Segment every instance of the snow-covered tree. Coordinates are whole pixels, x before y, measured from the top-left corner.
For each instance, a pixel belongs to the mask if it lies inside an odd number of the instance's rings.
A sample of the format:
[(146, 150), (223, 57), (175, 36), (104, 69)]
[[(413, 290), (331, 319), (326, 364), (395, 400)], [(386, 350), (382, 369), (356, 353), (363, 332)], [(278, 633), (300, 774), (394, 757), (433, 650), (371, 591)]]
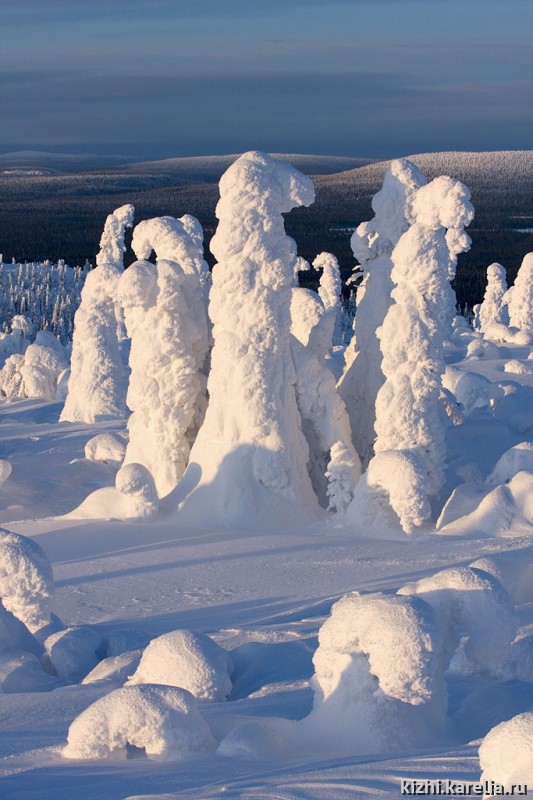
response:
[(493, 263), (487, 269), (487, 284), (483, 301), (479, 309), (479, 325), (482, 332), (490, 325), (494, 323), (499, 323), (508, 324), (509, 320), (507, 309), (503, 301), (504, 296), (507, 290), (506, 273), (505, 269), (500, 263)]
[(391, 254), (400, 237), (409, 227), (409, 211), (413, 194), (427, 181), (417, 167), (406, 159), (392, 161), (385, 175), (382, 189), (373, 197), (372, 205), (375, 215), (372, 220), (360, 224), (352, 236), (351, 243), (353, 253), (360, 263), (363, 279), (357, 291), (357, 306), (354, 324), (354, 335), (346, 353), (346, 368), (339, 382), (339, 392), (346, 405), (350, 418), (354, 443), (365, 469), (372, 455), (374, 439), (375, 405), (377, 394), (384, 381), (381, 365), (382, 357), (377, 331), (381, 326), (392, 301)]
[(525, 255), (517, 275), (513, 287), (509, 290), (507, 298), (510, 322), (511, 326), (527, 332), (533, 332), (533, 252)]
[(291, 293), (291, 334), (314, 354), (320, 363), (324, 360), (331, 347), (333, 322), (332, 318), (326, 313), (323, 302), (317, 293), (309, 289), (294, 286)]
[(60, 421), (82, 421), (90, 423), (105, 419), (119, 418), (125, 415), (126, 376), (119, 344), (119, 333), (120, 319), (117, 314), (116, 293), (120, 276), (123, 270), (124, 236), (126, 226), (131, 228), (134, 210), (132, 205), (124, 205), (108, 216), (101, 239), (96, 269), (88, 274), (81, 296), (81, 304), (76, 314), (69, 385), (66, 401), (60, 417)]
[(341, 301), (342, 283), (339, 264), (337, 259), (333, 254), (326, 252), (322, 252), (313, 260), (313, 266), (315, 270), (322, 270), (319, 285), (318, 294), (322, 301), (332, 329), (331, 334), (331, 343), (337, 342), (340, 338)]
[(297, 206), (310, 205), (314, 199), (313, 183), (290, 165), (259, 152), (251, 152), (243, 155), (229, 168), (220, 181), (221, 196), (216, 211), (219, 224), (210, 246), (218, 262), (214, 268), (209, 310), (213, 326), (214, 343), (208, 384), (209, 404), (204, 423), (191, 453), (189, 468), (183, 480), (183, 490), (193, 487), (182, 504), (182, 518), (192, 515), (197, 523), (208, 520), (217, 525), (269, 525), (288, 520), (303, 522), (314, 517), (318, 509), (307, 470), (308, 447), (301, 429), (295, 389), (296, 375), (290, 347), (290, 314), (291, 290), (297, 256), (295, 242), (285, 234), (282, 214)]
[[(411, 216), (413, 224), (401, 237), (391, 256), (394, 265), (391, 275), (395, 287), (392, 293), (394, 304), (389, 308), (379, 335), (383, 357), (382, 369), (386, 379), (377, 396), (375, 452), (402, 450), (416, 454), (418, 467), (422, 465), (428, 479), (417, 487), (422, 497), (436, 495), (442, 487), (446, 456), (443, 419), (439, 402), (442, 375), (445, 369), (443, 353), (444, 341), (449, 335), (455, 308), (455, 296), (449, 282), (454, 278), (457, 254), (468, 249), (471, 241), (464, 231), (474, 214), (468, 189), (459, 181), (443, 176), (420, 188), (413, 198)], [(397, 478), (392, 471), (388, 479), (393, 483)]]
[(154, 249), (157, 254), (157, 265), (145, 260), (135, 262), (121, 276), (118, 288), (118, 297), (124, 310), (127, 332), (131, 339), (130, 364), (131, 373), (126, 401), (132, 413), (128, 421), (129, 441), (124, 462), (142, 463), (152, 474), (160, 496), (166, 495), (176, 486), (187, 465), (189, 452), (205, 409), (205, 392), (206, 378), (202, 370), (208, 350), (208, 327), (201, 280), (203, 259), (198, 258), (198, 238), (192, 239), (181, 220), (165, 216), (138, 223), (133, 234), (132, 247), (138, 258), (146, 258)]

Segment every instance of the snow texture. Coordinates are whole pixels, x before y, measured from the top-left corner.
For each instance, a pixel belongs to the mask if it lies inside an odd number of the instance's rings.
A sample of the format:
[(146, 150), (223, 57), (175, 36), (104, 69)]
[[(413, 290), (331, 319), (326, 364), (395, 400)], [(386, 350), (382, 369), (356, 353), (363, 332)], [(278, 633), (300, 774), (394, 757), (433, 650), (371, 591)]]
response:
[(427, 742), (427, 736), (438, 738), (442, 733), (446, 708), (446, 690), (442, 673), (441, 641), (432, 609), (418, 598), (374, 594), (364, 595), (353, 592), (337, 602), (319, 632), (319, 646), (313, 658), (315, 669), (314, 684), (315, 698), (313, 711), (302, 723), (303, 735), (335, 752), (366, 753), (388, 752), (404, 748), (408, 743)]
[[(394, 266), (390, 277), (396, 285), (392, 293), (394, 304), (389, 308), (379, 334), (383, 356), (382, 369), (386, 379), (378, 393), (376, 404), (376, 432), (375, 453), (397, 450), (414, 452), (427, 478), (417, 486), (420, 508), (427, 497), (437, 494), (443, 485), (446, 456), (444, 420), (439, 402), (444, 365), (444, 341), (451, 333), (451, 323), (455, 314), (455, 295), (449, 283), (454, 277), (457, 254), (469, 247), (470, 241), (462, 228), (474, 218), (468, 190), (460, 182), (447, 177), (440, 177), (418, 190), (412, 200), (411, 212), (412, 224), (399, 240), (391, 256)], [(393, 488), (384, 486), (388, 490), (392, 503)]]
[[(512, 601), (502, 584), (492, 575), (476, 568), (458, 567), (445, 570), (402, 587), (397, 594), (404, 596), (418, 596), (435, 609), (438, 618), (444, 644), (443, 651), (446, 660), (456, 671), (466, 674), (482, 674), (495, 675), (509, 649), (517, 631), (517, 619)], [(460, 646), (462, 651), (462, 658), (452, 661)]]
[(527, 333), (533, 333), (533, 253), (527, 253), (524, 257), (513, 286), (507, 296), (509, 313), (510, 325), (518, 329)]
[(381, 365), (382, 355), (377, 332), (382, 325), (392, 300), (391, 254), (399, 239), (409, 226), (411, 201), (416, 191), (426, 183), (426, 179), (414, 164), (405, 159), (392, 162), (384, 177), (383, 187), (373, 198), (372, 205), (375, 215), (372, 220), (359, 224), (351, 239), (352, 252), (361, 265), (363, 280), (357, 291), (357, 307), (354, 325), (354, 335), (346, 353), (346, 368), (339, 382), (339, 390), (349, 412), (354, 444), (366, 469), (372, 454), (374, 439), (375, 406), (377, 394), (384, 381)]
[(20, 620), (33, 632), (47, 625), (50, 621), (50, 606), (54, 593), (54, 585), (52, 569), (48, 558), (40, 546), (30, 538), (0, 528), (0, 598), (3, 606)]
[(129, 441), (124, 462), (142, 463), (152, 473), (160, 498), (174, 489), (186, 469), (190, 450), (205, 410), (205, 394), (206, 378), (203, 371), (208, 349), (208, 324), (201, 280), (205, 275), (203, 259), (199, 257), (198, 243), (200, 234), (196, 227), (190, 227), (195, 238), (191, 237), (182, 221), (171, 217), (162, 217), (140, 222), (134, 230), (132, 246), (138, 258), (146, 258), (154, 248), (157, 254), (156, 266), (147, 261), (136, 261), (123, 275), (119, 284), (118, 295), (124, 309), (126, 326), (131, 342), (129, 361), (131, 373), (126, 402), (132, 413), (128, 421)]
[(184, 489), (192, 488), (181, 506), (181, 520), (194, 519), (195, 524), (211, 523), (217, 526), (270, 526), (293, 520), (302, 524), (316, 517), (318, 508), (307, 471), (308, 448), (301, 429), (295, 389), (296, 375), (290, 351), (290, 305), (297, 246), (285, 233), (282, 214), (297, 206), (312, 204), (315, 192), (310, 180), (289, 165), (260, 152), (250, 152), (243, 155), (229, 168), (220, 181), (220, 198), (216, 211), (219, 224), (210, 246), (218, 262), (214, 268), (209, 310), (213, 326), (214, 343), (208, 384), (209, 404), (204, 422), (191, 453), (190, 464), (184, 479)]
[(479, 750), (480, 765), (482, 773), (479, 781), (494, 781), (510, 789), (510, 784), (527, 784), (530, 788), (533, 784), (533, 711), (527, 711), (501, 723), (488, 732), (481, 744)]
[(504, 267), (498, 263), (493, 263), (487, 269), (487, 285), (483, 301), (479, 310), (479, 329), (485, 333), (488, 326), (495, 323), (507, 325), (509, 322), (509, 317), (508, 310), (504, 301), (504, 296), (507, 290), (506, 272)]
[(230, 676), (232, 664), (230, 655), (206, 635), (185, 630), (176, 630), (153, 639), (145, 650), (137, 669), (129, 680), (130, 684), (150, 684), (154, 683), (180, 687), (188, 691), (199, 700), (224, 700), (230, 692), (232, 687)]
[(70, 726), (66, 745), (61, 752), (65, 758), (80, 759), (127, 758), (127, 746), (144, 750), (148, 758), (180, 761), (208, 753), (216, 744), (190, 693), (182, 689), (168, 686), (144, 685), (122, 687), (97, 700), (78, 716)]

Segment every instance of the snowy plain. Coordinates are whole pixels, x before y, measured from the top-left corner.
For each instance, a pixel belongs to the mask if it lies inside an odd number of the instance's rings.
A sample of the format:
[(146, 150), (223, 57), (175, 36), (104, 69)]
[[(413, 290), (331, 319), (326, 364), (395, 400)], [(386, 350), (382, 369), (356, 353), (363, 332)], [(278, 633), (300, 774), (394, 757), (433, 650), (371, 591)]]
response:
[[(150, 639), (180, 627), (206, 633), (234, 655), (233, 689), (227, 701), (199, 704), (217, 742), (243, 722), (303, 718), (312, 708), (311, 678), (317, 633), (337, 598), (352, 590), (392, 593), (402, 586), (447, 567), (467, 565), (480, 558), (492, 558), (515, 587), (524, 580), (518, 606), (521, 636), (533, 634), (533, 596), (527, 571), (532, 552), (530, 531), (491, 538), (473, 526), (448, 537), (428, 528), (415, 538), (384, 531), (372, 538), (353, 525), (325, 523), (306, 529), (257, 532), (197, 529), (161, 519), (143, 524), (114, 521), (85, 521), (60, 518), (75, 507), (92, 488), (113, 484), (115, 470), (106, 464), (84, 459), (84, 444), (97, 432), (120, 431), (124, 423), (58, 423), (61, 404), (28, 399), (4, 402), (1, 409), (1, 456), (10, 460), (14, 470), (0, 489), (2, 526), (38, 541), (53, 563), (56, 592), (54, 610), (67, 626), (90, 626), (102, 637), (115, 630), (136, 628)], [(1, 796), (7, 800), (67, 800), (99, 797), (111, 800), (136, 797), (187, 798), (362, 798), (399, 796), (400, 778), (479, 780), (478, 741), (497, 723), (533, 706), (532, 684), (511, 679), (490, 680), (483, 684), (463, 679), (449, 683), (452, 726), (442, 744), (386, 756), (350, 755), (325, 746), (322, 753), (282, 748), (237, 736), (222, 750), (179, 763), (133, 758), (127, 760), (71, 761), (59, 755), (72, 720), (86, 707), (118, 684), (109, 679), (100, 682), (59, 686), (52, 691), (0, 695)], [(533, 436), (510, 430), (483, 408), (477, 410), (455, 444), (454, 464), (488, 476), (504, 450)], [(453, 367), (500, 382), (507, 359), (525, 359), (531, 348), (504, 346), (495, 359), (458, 361)], [(533, 376), (517, 375), (514, 380), (533, 388)]]

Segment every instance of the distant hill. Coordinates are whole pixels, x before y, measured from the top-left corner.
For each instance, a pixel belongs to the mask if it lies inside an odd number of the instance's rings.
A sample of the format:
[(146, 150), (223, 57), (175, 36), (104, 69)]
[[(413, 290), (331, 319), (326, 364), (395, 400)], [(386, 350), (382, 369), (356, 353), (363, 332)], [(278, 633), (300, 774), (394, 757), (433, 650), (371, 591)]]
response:
[[(94, 262), (105, 216), (116, 207), (127, 202), (135, 203), (137, 221), (152, 216), (194, 214), (203, 222), (207, 244), (216, 226), (214, 211), (218, 196), (217, 181), (237, 155), (170, 159), (130, 163), (102, 163), (90, 169), (79, 163), (59, 173), (60, 163), (54, 155), (33, 162), (27, 154), (10, 167), (6, 167), (6, 156), (0, 156), (0, 249), (5, 259), (30, 260), (65, 258), (71, 264), (83, 264), (86, 258)], [(455, 152), (411, 155), (429, 179), (441, 174), (447, 174), (460, 179), (470, 187), (477, 215), (469, 230), (473, 243), (471, 251), (460, 256), (456, 289), (461, 304), (480, 302), (484, 292), (486, 266), (496, 259), (505, 265), (512, 281), (524, 254), (533, 250), (533, 151), (502, 151), (491, 153)], [(379, 188), (390, 161), (372, 162), (368, 159), (295, 154), (280, 156), (312, 176), (317, 190), (317, 201), (310, 209), (295, 209), (286, 218), (287, 232), (296, 239), (301, 255), (310, 260), (320, 251), (329, 250), (339, 257), (344, 276), (348, 276), (354, 264), (349, 243), (351, 231), (360, 222), (372, 217), (371, 198)], [(33, 174), (23, 169), (48, 169), (49, 173)], [(311, 273), (304, 277), (312, 284), (316, 277)]]

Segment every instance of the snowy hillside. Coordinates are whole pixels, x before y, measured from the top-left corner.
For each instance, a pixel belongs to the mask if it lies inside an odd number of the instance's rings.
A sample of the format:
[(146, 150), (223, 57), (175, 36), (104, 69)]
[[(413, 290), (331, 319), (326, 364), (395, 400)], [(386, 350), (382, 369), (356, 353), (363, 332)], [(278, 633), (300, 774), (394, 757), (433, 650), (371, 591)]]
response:
[[(202, 224), (190, 214), (139, 219), (133, 203), (123, 203), (106, 216), (93, 270), (77, 272), (63, 265), (6, 265), (3, 293), (6, 332), (0, 335), (0, 795), (8, 800), (216, 800), (334, 800), (390, 798), (448, 781), (456, 794), (518, 794), (533, 790), (533, 252), (525, 254), (512, 286), (502, 264), (487, 265), (484, 299), (468, 319), (458, 315), (452, 284), (460, 255), (468, 250), (474, 209), (469, 188), (458, 179), (405, 159), (391, 161), (373, 198), (371, 215), (353, 230), (349, 244), (357, 266), (357, 306), (350, 343), (340, 346), (342, 280), (338, 259), (327, 251), (314, 257), (318, 292), (301, 285), (310, 267), (286, 232), (284, 214), (307, 212), (315, 197), (314, 182), (289, 162), (253, 150), (230, 164), (219, 182), (213, 272), (206, 266)], [(66, 331), (64, 299), (79, 293), (71, 345), (58, 341)], [(28, 319), (11, 308), (23, 301), (43, 318)], [(124, 264), (130, 228), (134, 263)]]

